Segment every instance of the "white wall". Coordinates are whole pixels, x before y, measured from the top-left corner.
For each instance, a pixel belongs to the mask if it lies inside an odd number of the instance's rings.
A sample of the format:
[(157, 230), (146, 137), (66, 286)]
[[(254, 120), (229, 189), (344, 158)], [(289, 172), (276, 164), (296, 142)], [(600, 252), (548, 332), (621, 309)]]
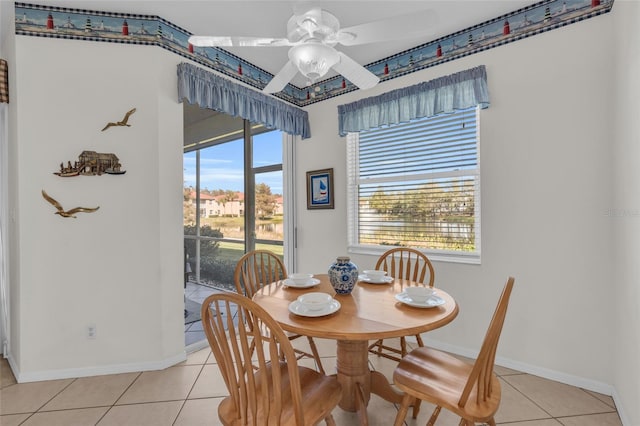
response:
[[(15, 92), (19, 94), (15, 115), (17, 132), (17, 232), (19, 236), (17, 302), (12, 307), (12, 321), (19, 325), (19, 339), (13, 362), (19, 381), (165, 367), (184, 358), (181, 202), (182, 193), (182, 106), (176, 99), (176, 67), (179, 57), (156, 47), (48, 39), (18, 36), (16, 40), (17, 74)], [(74, 161), (84, 149), (116, 154), (126, 171), (124, 175), (83, 176), (64, 178), (53, 175), (61, 162)], [(54, 215), (55, 209), (40, 196), (43, 188), (67, 209), (78, 206), (101, 207), (96, 213), (79, 213), (76, 219)], [(116, 127), (100, 132), (107, 122), (120, 120), (126, 111), (134, 107), (138, 109), (130, 118), (131, 127)], [(88, 325), (97, 326), (97, 339), (87, 339)]]
[(638, 196), (640, 189), (640, 99), (640, 83), (638, 79), (640, 72), (640, 3), (631, 1), (617, 1), (613, 10), (617, 36), (614, 42), (617, 57), (615, 73), (617, 104), (613, 121), (616, 132), (613, 140), (614, 164), (613, 172), (614, 186), (612, 207), (618, 214), (611, 217), (615, 238), (613, 271), (610, 282), (617, 292), (614, 302), (616, 309), (612, 326), (615, 351), (613, 362), (613, 381), (619, 408), (624, 407), (620, 412), (625, 425), (640, 425), (640, 310), (640, 264), (637, 260), (640, 256), (640, 200)]
[[(8, 305), (8, 273), (4, 271), (8, 268), (8, 226), (7, 222), (8, 214), (8, 133), (7, 129), (8, 113), (8, 105), (4, 104), (0, 104), (0, 235), (2, 238), (0, 240), (0, 345), (4, 343), (8, 335), (4, 328), (9, 326), (4, 316), (9, 314), (5, 309), (5, 305)], [(12, 14), (10, 16), (10, 5), (3, 1), (0, 5), (0, 58), (7, 59), (4, 55), (7, 48), (4, 44), (8, 43), (10, 22)], [(4, 352), (1, 346), (0, 346), (0, 352)]]
[[(627, 38), (637, 26), (638, 5), (618, 0), (614, 12), (387, 82), (367, 92), (357, 92), (309, 106), (313, 138), (296, 144), (298, 248), (298, 269), (323, 273), (337, 256), (347, 253), (344, 139), (337, 136), (337, 105), (483, 64), (487, 66), (492, 105), (481, 113), (482, 265), (436, 263), (436, 283), (456, 296), (462, 311), (454, 323), (428, 335), (431, 344), (469, 353), (476, 351), (507, 275), (516, 276), (516, 284), (498, 355), (501, 363), (606, 393), (613, 392), (628, 426), (640, 424), (638, 379), (638, 298), (637, 241), (628, 236), (638, 229), (634, 218), (615, 220), (605, 214), (612, 208), (637, 208), (638, 101), (627, 93), (637, 93), (638, 42)], [(12, 363), (21, 381), (164, 366), (183, 356), (181, 262), (182, 107), (175, 100), (175, 67), (180, 58), (159, 48), (26, 37), (16, 37), (17, 99), (11, 106), (12, 201), (16, 227), (12, 228)], [(127, 173), (123, 176), (60, 178), (51, 174), (61, 161), (72, 160), (85, 148), (118, 154)], [(335, 169), (335, 210), (306, 210), (305, 171), (330, 167)], [(100, 205), (100, 211), (70, 219), (58, 218), (39, 193), (44, 188), (67, 207)], [(131, 128), (99, 129), (135, 105)], [(619, 54), (617, 76), (626, 81), (616, 87), (611, 83), (615, 53)], [(373, 256), (351, 256), (362, 269), (374, 265)], [(84, 335), (88, 324), (96, 324), (99, 338), (88, 341)], [(605, 297), (615, 287), (618, 296)]]
[(5, 203), (3, 213), (7, 215), (3, 220), (7, 229), (8, 239), (5, 243), (9, 249), (5, 257), (7, 293), (9, 312), (4, 312), (8, 320), (6, 324), (8, 334), (5, 338), (10, 346), (4, 356), (6, 357), (12, 354), (19, 355), (19, 324), (12, 320), (14, 311), (19, 309), (17, 301), (18, 289), (16, 282), (17, 271), (14, 267), (18, 243), (17, 232), (15, 228), (15, 202), (17, 191), (15, 184), (18, 179), (16, 171), (16, 145), (12, 143), (16, 138), (15, 113), (16, 109), (15, 72), (15, 29), (14, 24), (15, 20), (14, 5), (10, 2), (0, 2), (1, 15), (0, 20), (0, 44), (3, 58), (8, 61), (9, 71), (9, 81), (10, 101), (7, 120), (4, 122), (7, 128), (3, 129), (7, 137), (3, 151), (7, 157), (7, 169), (3, 171), (3, 178), (7, 177), (6, 195), (5, 193), (1, 202)]
[[(309, 106), (312, 137), (297, 146), (297, 182), (304, 182), (305, 171), (333, 167), (335, 172), (335, 210), (306, 210), (304, 186), (298, 188), (298, 270), (324, 272), (336, 256), (347, 254), (345, 139), (338, 137), (336, 105), (484, 64), (487, 68), (491, 107), (481, 112), (481, 153), (482, 265), (470, 265), (436, 262), (436, 283), (454, 295), (460, 304), (460, 315), (452, 324), (427, 336), (436, 345), (468, 354), (477, 351), (504, 283), (510, 274), (517, 278), (498, 354), (499, 362), (606, 393), (611, 393), (611, 349), (614, 306), (605, 291), (611, 286), (611, 223), (604, 213), (611, 204), (611, 122), (613, 117), (611, 83), (612, 42), (612, 15), (605, 15), (451, 62), (379, 85), (370, 91), (354, 93)], [(351, 255), (362, 270), (375, 265), (374, 256)]]

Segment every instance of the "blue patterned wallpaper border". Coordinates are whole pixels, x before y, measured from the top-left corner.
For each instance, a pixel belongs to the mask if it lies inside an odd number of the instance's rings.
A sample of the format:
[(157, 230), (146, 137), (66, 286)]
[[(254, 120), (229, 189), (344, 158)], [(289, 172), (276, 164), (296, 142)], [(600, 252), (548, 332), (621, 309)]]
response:
[[(190, 32), (158, 16), (115, 13), (21, 3), (15, 3), (16, 34), (43, 37), (158, 46), (261, 90), (274, 75), (220, 48), (195, 48), (188, 43)], [(369, 70), (385, 81), (456, 59), (574, 23), (609, 12), (615, 0), (545, 0), (526, 7), (366, 65)], [(279, 98), (301, 107), (347, 93), (358, 89), (339, 75), (302, 88), (290, 84), (281, 92), (274, 95)]]

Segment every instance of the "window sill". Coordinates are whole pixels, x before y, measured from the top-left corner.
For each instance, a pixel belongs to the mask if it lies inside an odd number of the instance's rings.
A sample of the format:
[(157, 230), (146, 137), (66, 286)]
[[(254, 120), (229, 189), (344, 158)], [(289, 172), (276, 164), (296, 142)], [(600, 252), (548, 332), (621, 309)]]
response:
[[(452, 263), (475, 264), (481, 264), (481, 257), (479, 252), (469, 253), (449, 251), (420, 250), (426, 254), (431, 261), (447, 262)], [(348, 248), (348, 253), (352, 254), (356, 254), (380, 256), (381, 255), (388, 250), (396, 246), (379, 246), (357, 245), (350, 245)]]

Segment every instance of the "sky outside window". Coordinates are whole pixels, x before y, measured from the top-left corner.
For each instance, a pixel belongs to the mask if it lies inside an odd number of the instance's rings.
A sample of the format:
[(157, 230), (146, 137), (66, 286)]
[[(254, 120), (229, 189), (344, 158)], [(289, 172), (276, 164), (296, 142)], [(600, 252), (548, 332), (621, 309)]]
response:
[[(244, 192), (244, 175), (243, 142), (241, 138), (233, 141), (200, 150), (200, 188), (212, 190), (220, 189)], [(277, 130), (253, 136), (254, 146), (253, 167), (259, 167), (282, 163), (282, 133)], [(196, 187), (196, 152), (184, 153), (184, 187)], [(273, 194), (282, 194), (282, 179), (281, 174), (267, 173), (260, 176), (260, 181), (269, 185)]]

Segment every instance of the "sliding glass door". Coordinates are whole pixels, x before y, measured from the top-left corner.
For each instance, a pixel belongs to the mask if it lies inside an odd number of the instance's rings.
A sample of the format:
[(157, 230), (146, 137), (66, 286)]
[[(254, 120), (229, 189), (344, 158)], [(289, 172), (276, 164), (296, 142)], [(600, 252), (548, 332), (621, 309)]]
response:
[(287, 233), (285, 227), (285, 175), (283, 169), (283, 159), (286, 155), (284, 147), (292, 145), (284, 142), (287, 136), (278, 130), (266, 129), (264, 126), (210, 111), (206, 118), (185, 121), (184, 174), (184, 198), (183, 202), (186, 263), (185, 268), (185, 279), (206, 286), (234, 291), (233, 274), (236, 263), (243, 254), (254, 249), (270, 249), (284, 258)]

